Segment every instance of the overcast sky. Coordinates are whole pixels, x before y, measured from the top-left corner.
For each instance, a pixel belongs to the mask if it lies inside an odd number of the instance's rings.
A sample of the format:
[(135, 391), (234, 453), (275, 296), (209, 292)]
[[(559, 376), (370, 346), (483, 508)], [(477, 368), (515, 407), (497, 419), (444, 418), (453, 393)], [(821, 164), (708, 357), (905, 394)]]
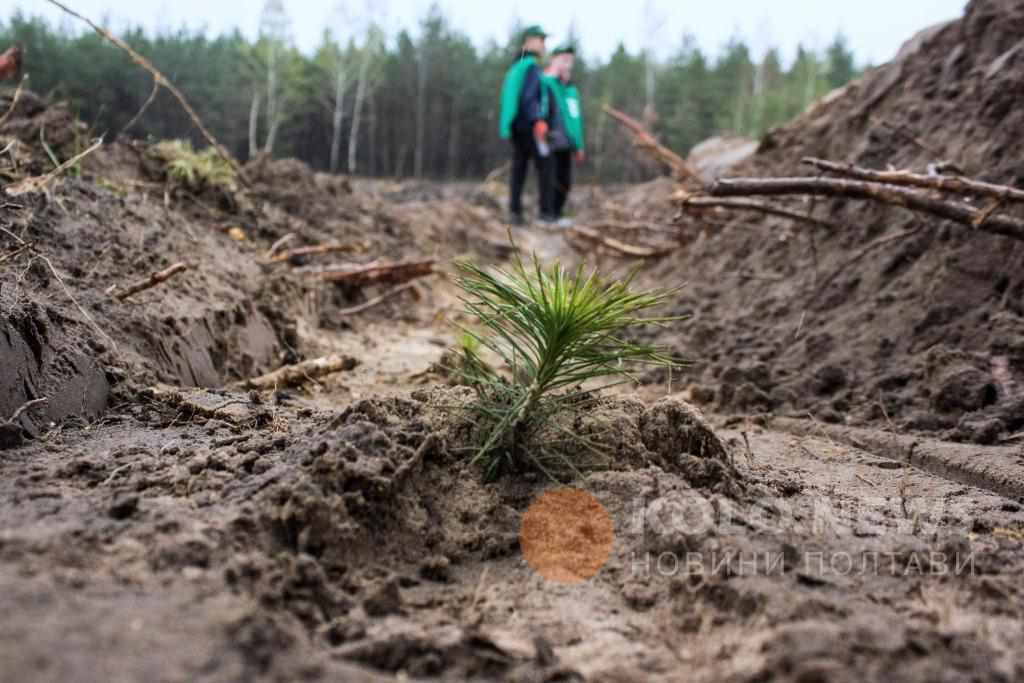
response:
[[(660, 19), (653, 43), (662, 54), (676, 47), (685, 31), (693, 33), (705, 49), (713, 54), (733, 35), (743, 36), (759, 54), (769, 45), (780, 46), (789, 57), (799, 42), (823, 48), (840, 29), (846, 34), (860, 62), (880, 63), (893, 57), (902, 43), (916, 32), (938, 22), (960, 16), (966, 0), (856, 0), (852, 2), (822, 0), (649, 0)], [(439, 3), (454, 23), (481, 44), (492, 38), (503, 41), (515, 19), (543, 24), (556, 42), (564, 35), (572, 22), (576, 23), (586, 54), (606, 56), (622, 41), (633, 50), (651, 40), (645, 40), (644, 1), (602, 0), (444, 0)], [(130, 23), (150, 28), (203, 27), (219, 32), (238, 27), (251, 36), (257, 32), (261, 0), (66, 0), (66, 4), (93, 18), (108, 17), (116, 30)], [(314, 47), (339, 0), (284, 0), (296, 42), (305, 50)], [(387, 22), (392, 31), (400, 27), (413, 28), (430, 4), (429, 0), (369, 0), (375, 8), (386, 7)], [(61, 14), (44, 0), (13, 0), (25, 12), (57, 19)], [(365, 8), (367, 0), (347, 0), (351, 6)]]

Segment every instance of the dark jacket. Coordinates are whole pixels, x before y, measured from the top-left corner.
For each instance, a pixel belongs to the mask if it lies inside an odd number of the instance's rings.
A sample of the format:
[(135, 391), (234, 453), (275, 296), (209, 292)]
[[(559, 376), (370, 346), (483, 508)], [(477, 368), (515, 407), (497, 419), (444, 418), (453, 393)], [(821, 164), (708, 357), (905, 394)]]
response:
[(542, 85), (542, 72), (534, 61), (526, 68), (519, 97), (517, 111), (512, 124), (512, 130), (516, 135), (531, 134), (534, 124), (538, 121), (547, 119), (549, 110), (549, 99), (547, 90)]

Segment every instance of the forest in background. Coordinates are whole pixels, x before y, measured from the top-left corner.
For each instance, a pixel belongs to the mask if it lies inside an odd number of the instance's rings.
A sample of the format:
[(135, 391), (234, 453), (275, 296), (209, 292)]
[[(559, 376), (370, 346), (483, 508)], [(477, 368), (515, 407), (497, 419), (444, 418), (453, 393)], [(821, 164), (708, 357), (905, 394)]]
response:
[[(289, 19), (281, 0), (267, 0), (262, 9), (259, 38), (252, 42), (239, 32), (216, 36), (186, 29), (152, 35), (139, 28), (119, 35), (184, 90), (208, 127), (242, 160), (261, 154), (298, 158), (318, 169), (376, 176), (452, 179), (481, 177), (508, 161), (507, 145), (496, 137), (500, 87), (505, 71), (518, 54), (518, 40), (478, 46), (436, 5), (425, 14), (415, 32), (403, 30), (390, 36), (372, 17), (334, 17), (345, 33), (325, 29), (321, 43), (310, 55), (298, 50), (289, 39)], [(701, 51), (693, 35), (686, 35), (668, 59), (620, 47), (605, 60), (587, 58), (585, 37), (570, 37), (580, 50), (575, 76), (584, 101), (588, 154), (586, 178), (602, 181), (634, 181), (649, 178), (655, 170), (628, 150), (629, 142), (599, 110), (607, 103), (644, 121), (668, 146), (683, 154), (705, 138), (723, 134), (757, 136), (795, 116), (816, 99), (860, 74), (855, 58), (842, 34), (820, 52), (799, 47), (791, 64), (785, 64), (777, 47), (757, 59), (746, 41), (735, 37), (714, 56)], [(148, 100), (153, 85), (149, 75), (97, 35), (16, 13), (0, 25), (0, 47), (19, 42), (26, 47), (29, 88), (46, 96), (69, 100), (97, 134), (120, 135)], [(163, 90), (127, 134), (144, 139), (199, 138), (183, 112)]]

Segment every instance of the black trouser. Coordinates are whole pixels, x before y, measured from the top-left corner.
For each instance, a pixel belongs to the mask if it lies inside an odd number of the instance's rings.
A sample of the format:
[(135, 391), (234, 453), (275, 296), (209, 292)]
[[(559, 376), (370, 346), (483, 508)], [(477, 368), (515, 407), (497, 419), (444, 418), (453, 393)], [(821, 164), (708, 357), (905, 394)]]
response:
[(532, 134), (516, 132), (512, 135), (513, 159), (510, 180), (510, 192), (509, 211), (514, 215), (521, 216), (523, 212), (522, 197), (529, 168), (530, 159), (534, 160), (538, 178), (538, 186), (541, 216), (552, 216), (550, 172), (551, 157), (541, 158)]
[(572, 150), (553, 151), (550, 165), (550, 184), (552, 195), (551, 206), (554, 217), (561, 218), (572, 186), (573, 178), (573, 154)]

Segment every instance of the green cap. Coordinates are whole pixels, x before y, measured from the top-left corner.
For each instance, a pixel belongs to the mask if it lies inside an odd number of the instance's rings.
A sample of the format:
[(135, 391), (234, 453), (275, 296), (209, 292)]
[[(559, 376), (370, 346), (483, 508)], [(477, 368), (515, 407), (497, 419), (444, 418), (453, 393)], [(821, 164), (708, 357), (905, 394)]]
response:
[(523, 30), (522, 37), (523, 41), (533, 37), (547, 38), (547, 34), (540, 25), (532, 25)]
[(552, 50), (551, 55), (556, 56), (562, 54), (569, 54), (576, 55), (576, 49), (574, 45), (570, 44), (562, 44)]

